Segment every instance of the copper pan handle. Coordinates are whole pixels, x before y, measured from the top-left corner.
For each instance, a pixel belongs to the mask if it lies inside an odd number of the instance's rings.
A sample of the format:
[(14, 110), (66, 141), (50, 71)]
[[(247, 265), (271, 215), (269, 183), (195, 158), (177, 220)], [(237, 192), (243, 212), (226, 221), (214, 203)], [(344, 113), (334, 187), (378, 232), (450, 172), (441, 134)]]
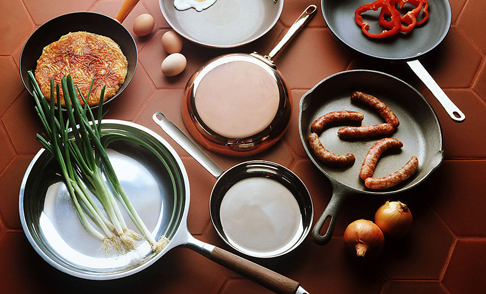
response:
[(309, 20), (313, 17), (317, 10), (317, 5), (309, 5), (304, 11), (292, 25), (288, 31), (272, 50), (269, 54), (264, 57), (271, 60), (273, 58), (283, 49), (298, 32)]
[(115, 18), (118, 22), (122, 23), (135, 6), (139, 1), (140, 0), (125, 0)]

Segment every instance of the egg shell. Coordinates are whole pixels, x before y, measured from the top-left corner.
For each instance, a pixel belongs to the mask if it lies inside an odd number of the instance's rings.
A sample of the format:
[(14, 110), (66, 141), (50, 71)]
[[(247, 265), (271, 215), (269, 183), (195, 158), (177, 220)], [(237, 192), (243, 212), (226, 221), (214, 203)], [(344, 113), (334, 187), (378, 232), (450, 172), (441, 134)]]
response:
[(176, 53), (180, 53), (182, 49), (183, 45), (183, 43), (182, 39), (178, 34), (173, 31), (168, 31), (162, 35), (161, 42), (163, 47), (166, 52), (170, 54)]
[(153, 17), (149, 14), (140, 14), (134, 21), (133, 25), (133, 29), (134, 33), (138, 36), (145, 36), (151, 33), (154, 27), (155, 23), (155, 21)]
[(184, 71), (185, 68), (187, 63), (185, 56), (179, 53), (174, 53), (169, 55), (162, 61), (161, 68), (163, 74), (166, 76), (175, 76), (179, 74)]

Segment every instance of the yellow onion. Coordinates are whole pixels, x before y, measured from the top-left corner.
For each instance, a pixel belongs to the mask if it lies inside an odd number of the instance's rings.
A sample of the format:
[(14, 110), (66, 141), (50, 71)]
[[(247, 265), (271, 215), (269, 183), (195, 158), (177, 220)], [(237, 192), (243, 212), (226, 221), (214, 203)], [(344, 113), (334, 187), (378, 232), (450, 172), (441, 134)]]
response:
[(388, 201), (378, 209), (375, 214), (375, 222), (385, 235), (393, 237), (402, 237), (407, 234), (410, 230), (412, 226), (413, 221), (413, 217), (407, 205), (399, 201)]
[(368, 220), (360, 219), (349, 224), (344, 233), (344, 239), (347, 249), (357, 258), (365, 260), (372, 260), (378, 257), (383, 249), (385, 240), (381, 229), (374, 223)]

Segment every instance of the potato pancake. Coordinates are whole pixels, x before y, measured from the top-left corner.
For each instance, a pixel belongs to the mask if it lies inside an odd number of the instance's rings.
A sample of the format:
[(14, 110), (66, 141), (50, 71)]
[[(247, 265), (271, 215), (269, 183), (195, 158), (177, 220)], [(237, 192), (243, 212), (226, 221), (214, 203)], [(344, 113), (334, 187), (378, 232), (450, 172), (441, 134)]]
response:
[[(56, 84), (61, 83), (61, 78), (66, 75), (70, 74), (85, 99), (86, 99), (93, 79), (95, 79), (88, 102), (88, 106), (94, 106), (99, 104), (102, 87), (106, 84), (105, 94), (103, 100), (105, 101), (116, 94), (120, 86), (124, 83), (127, 73), (128, 62), (118, 44), (108, 37), (96, 34), (80, 31), (82, 32), (73, 32), (62, 36), (59, 40), (44, 47), (41, 57), (38, 59), (35, 74), (36, 79), (45, 97), (50, 99), (50, 81), (54, 78)], [(64, 108), (65, 105), (64, 96), (61, 90), (61, 103)], [(81, 104), (84, 105), (84, 101), (79, 97)]]

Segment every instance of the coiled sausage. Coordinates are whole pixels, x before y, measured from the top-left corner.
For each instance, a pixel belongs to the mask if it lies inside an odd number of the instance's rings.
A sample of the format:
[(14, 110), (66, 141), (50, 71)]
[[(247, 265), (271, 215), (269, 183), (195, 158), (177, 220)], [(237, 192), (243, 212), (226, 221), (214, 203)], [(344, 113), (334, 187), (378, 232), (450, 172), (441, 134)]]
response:
[(418, 160), (416, 156), (412, 156), (412, 158), (401, 168), (395, 172), (388, 175), (384, 177), (378, 178), (369, 177), (365, 181), (365, 185), (368, 189), (377, 190), (385, 190), (395, 186), (405, 181), (415, 174), (418, 168)]
[(331, 152), (326, 149), (322, 144), (319, 137), (316, 133), (309, 133), (308, 138), (309, 144), (313, 152), (320, 161), (327, 165), (337, 167), (344, 167), (353, 165), (355, 161), (355, 157), (352, 153), (348, 153), (345, 155), (339, 155)]
[(401, 141), (395, 138), (385, 138), (376, 142), (369, 150), (365, 157), (361, 167), (360, 174), (360, 179), (365, 180), (373, 175), (375, 169), (378, 161), (383, 153), (387, 150), (394, 148), (400, 148), (404, 145)]
[(338, 122), (349, 121), (354, 121), (358, 122), (363, 121), (364, 117), (363, 113), (355, 111), (350, 111), (345, 110), (341, 111), (336, 111), (325, 114), (321, 116), (314, 121), (311, 126), (311, 132), (319, 133), (329, 126)]
[(399, 121), (397, 117), (394, 113), (387, 105), (377, 98), (369, 94), (363, 93), (364, 92), (354, 91), (350, 100), (363, 103), (375, 109), (378, 113), (386, 122), (390, 124), (395, 128), (397, 128), (399, 124)]

